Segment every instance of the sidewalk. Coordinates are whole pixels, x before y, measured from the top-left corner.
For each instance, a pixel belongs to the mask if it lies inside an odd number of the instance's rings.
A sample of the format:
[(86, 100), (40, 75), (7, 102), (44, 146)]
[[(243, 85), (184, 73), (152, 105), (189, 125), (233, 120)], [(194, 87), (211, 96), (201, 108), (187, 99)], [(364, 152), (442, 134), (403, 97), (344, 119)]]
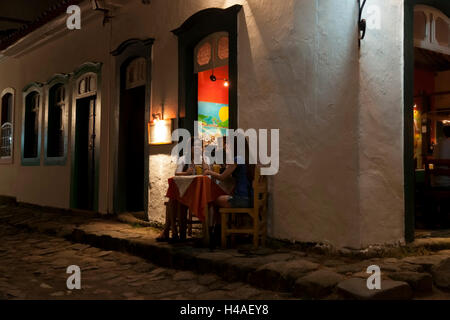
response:
[[(344, 298), (359, 299), (397, 299), (426, 298), (432, 295), (441, 294), (441, 290), (450, 290), (450, 250), (428, 251), (432, 249), (445, 247), (445, 241), (436, 244), (436, 240), (423, 239), (406, 249), (400, 249), (379, 257), (361, 258), (361, 254), (341, 255), (317, 252), (316, 248), (300, 251), (285, 247), (277, 248), (265, 248), (256, 250), (242, 249), (216, 250), (212, 252), (204, 248), (197, 248), (188, 244), (179, 244), (171, 245), (154, 241), (160, 230), (150, 227), (137, 227), (109, 218), (60, 210), (46, 209), (32, 206), (7, 204), (0, 206), (0, 224), (66, 238), (72, 242), (88, 244), (102, 249), (126, 252), (146, 259), (163, 267), (193, 271), (199, 273), (215, 273), (227, 281), (237, 281), (246, 282), (263, 289), (284, 292), (291, 292), (297, 297), (311, 299), (340, 299)], [(381, 290), (368, 290), (366, 284), (367, 266), (378, 265), (381, 269), (382, 277)]]

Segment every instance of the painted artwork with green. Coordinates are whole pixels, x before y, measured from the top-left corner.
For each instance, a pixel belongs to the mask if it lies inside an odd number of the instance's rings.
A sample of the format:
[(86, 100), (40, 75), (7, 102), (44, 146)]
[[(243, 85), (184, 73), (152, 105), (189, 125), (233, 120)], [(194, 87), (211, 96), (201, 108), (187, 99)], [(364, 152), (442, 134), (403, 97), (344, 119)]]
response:
[(207, 102), (199, 101), (198, 106), (199, 137), (203, 140), (208, 141), (213, 141), (218, 137), (226, 135), (229, 124), (229, 108), (227, 104), (222, 104)]

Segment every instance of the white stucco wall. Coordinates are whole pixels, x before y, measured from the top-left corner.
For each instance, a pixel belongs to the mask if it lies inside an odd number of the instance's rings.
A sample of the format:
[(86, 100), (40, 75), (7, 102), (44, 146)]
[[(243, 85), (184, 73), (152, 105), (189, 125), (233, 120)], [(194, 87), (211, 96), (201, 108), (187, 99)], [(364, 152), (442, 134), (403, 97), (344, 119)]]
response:
[(272, 200), (272, 213), (271, 235), (278, 238), (301, 241), (326, 242), (339, 246), (359, 246), (358, 191), (357, 177), (358, 173), (357, 141), (358, 137), (358, 52), (355, 26), (357, 7), (354, 1), (291, 1), (277, 2), (275, 8), (267, 1), (249, 1), (244, 8), (245, 17), (241, 17), (239, 29), (239, 90), (239, 125), (244, 127), (269, 128), (280, 128), (280, 171), (272, 180), (271, 186)]
[[(178, 105), (178, 64), (177, 37), (170, 32), (198, 11), (212, 7), (226, 8), (235, 4), (243, 4), (238, 23), (238, 120), (240, 128), (280, 128), (280, 172), (270, 179), (270, 236), (283, 239), (312, 242), (326, 242), (338, 247), (359, 247), (374, 243), (394, 243), (403, 240), (403, 114), (403, 1), (391, 0), (373, 0), (371, 4), (379, 4), (383, 12), (381, 30), (369, 30), (359, 52), (357, 37), (357, 2), (352, 0), (152, 0), (151, 5), (145, 6), (138, 0), (131, 0), (112, 18), (112, 25), (101, 26), (101, 18), (83, 25), (82, 29), (55, 40), (34, 51), (0, 64), (0, 89), (11, 86), (17, 89), (15, 119), (21, 119), (22, 102), (21, 89), (31, 81), (45, 81), (55, 73), (72, 71), (85, 61), (103, 61), (100, 188), (99, 210), (106, 213), (112, 209), (114, 186), (112, 148), (109, 144), (112, 132), (110, 110), (115, 104), (114, 62), (109, 53), (125, 40), (132, 38), (155, 38), (152, 55), (152, 112), (160, 112), (163, 104), (166, 118), (176, 118)], [(70, 173), (69, 161), (65, 167), (20, 167), (20, 131), (16, 125), (15, 163), (11, 166), (0, 165), (0, 194), (17, 196), (19, 201), (62, 207), (69, 207)], [(150, 146), (150, 161), (149, 217), (154, 220), (163, 221), (167, 178), (174, 173), (174, 165), (169, 163), (170, 147)]]
[[(40, 82), (44, 83), (57, 73), (70, 73), (83, 63), (88, 61), (107, 62), (108, 56), (107, 29), (101, 26), (101, 16), (93, 22), (83, 24), (82, 30), (70, 32), (61, 37), (57, 38), (34, 50), (15, 57), (9, 57), (0, 62), (0, 88), (12, 87), (16, 89), (14, 144), (14, 163), (10, 165), (0, 165), (0, 195), (16, 196), (17, 201), (61, 208), (68, 208), (70, 204), (70, 149), (68, 159), (65, 166), (45, 166), (43, 161), (44, 149), (44, 131), (41, 132), (41, 165), (29, 167), (21, 166), (21, 146), (23, 99), (22, 89), (31, 82)], [(106, 213), (106, 166), (100, 166), (99, 210)], [(103, 115), (106, 120), (109, 95), (107, 82), (104, 82), (102, 88), (103, 94), (101, 103), (105, 106)], [(107, 135), (104, 131), (108, 129), (108, 124), (103, 120), (102, 125), (101, 146), (106, 146), (105, 139)], [(101, 162), (107, 162), (107, 154), (103, 152), (101, 156)], [(107, 79), (110, 75), (107, 66), (103, 74)]]
[(369, 29), (361, 47), (360, 68), (360, 93), (359, 130), (360, 134), (359, 145), (359, 178), (361, 229), (361, 245), (393, 243), (404, 242), (404, 202), (403, 129), (403, 77), (404, 73), (403, 42), (404, 23), (403, 18), (403, 1), (393, 0), (371, 0), (370, 5), (378, 6), (381, 10), (381, 17), (380, 29)]

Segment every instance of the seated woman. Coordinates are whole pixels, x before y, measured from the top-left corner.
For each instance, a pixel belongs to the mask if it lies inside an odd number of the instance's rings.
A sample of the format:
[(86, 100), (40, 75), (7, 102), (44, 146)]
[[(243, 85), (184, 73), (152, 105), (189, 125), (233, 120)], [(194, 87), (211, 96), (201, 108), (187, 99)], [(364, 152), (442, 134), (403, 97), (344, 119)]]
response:
[[(254, 174), (255, 165), (251, 165), (249, 159), (249, 151), (247, 139), (245, 141), (245, 155), (239, 154), (238, 151), (238, 138), (234, 135), (234, 147), (233, 160), (231, 164), (227, 164), (225, 170), (221, 174), (208, 170), (204, 172), (205, 175), (209, 175), (214, 178), (222, 181), (232, 176), (236, 181), (234, 190), (231, 195), (224, 195), (217, 198), (216, 203), (217, 206), (223, 208), (228, 208), (232, 207), (237, 208), (251, 208), (253, 205), (253, 187), (252, 185)], [(212, 220), (214, 226), (210, 227), (211, 238), (211, 247), (214, 248), (220, 241), (220, 232), (221, 228), (220, 223), (220, 218), (216, 209), (215, 216)], [(227, 155), (229, 155), (229, 148), (227, 144)]]
[[(177, 229), (176, 221), (176, 217), (178, 210), (178, 202), (173, 199), (169, 199), (166, 212), (164, 229), (161, 233), (156, 239), (159, 242), (170, 241), (170, 231), (172, 231), (172, 240), (185, 239), (185, 231), (183, 232), (183, 227), (185, 220), (181, 218), (186, 216), (187, 211), (186, 207), (180, 204), (180, 221), (180, 236)], [(177, 162), (177, 167), (175, 172), (175, 176), (186, 176), (195, 174), (195, 169), (193, 161), (194, 157), (194, 149), (192, 141), (188, 142), (191, 146), (191, 161), (187, 161), (188, 159), (186, 155), (180, 157)]]
[[(159, 242), (185, 240), (186, 238), (186, 222), (188, 208), (174, 199), (169, 199), (166, 212), (164, 229), (156, 239)], [(196, 174), (194, 158), (196, 148), (192, 140), (189, 141), (191, 149), (190, 155), (191, 159), (188, 161), (188, 155), (184, 155), (179, 158), (177, 162), (177, 167), (175, 172), (175, 176), (188, 176)], [(204, 171), (209, 169), (209, 161), (206, 157), (203, 166)], [(177, 225), (176, 221), (178, 217), (178, 224), (179, 230), (177, 230)], [(170, 239), (170, 231), (172, 231), (172, 239)], [(177, 212), (180, 215), (177, 217)], [(180, 207), (178, 212), (178, 206)]]

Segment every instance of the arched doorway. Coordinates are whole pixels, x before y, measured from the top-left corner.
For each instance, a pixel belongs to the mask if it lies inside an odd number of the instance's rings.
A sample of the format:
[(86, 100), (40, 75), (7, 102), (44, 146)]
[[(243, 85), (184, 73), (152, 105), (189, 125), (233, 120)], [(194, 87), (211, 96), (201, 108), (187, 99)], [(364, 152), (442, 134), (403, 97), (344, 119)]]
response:
[(136, 39), (131, 39), (122, 43), (111, 53), (115, 57), (116, 71), (116, 86), (117, 90), (116, 105), (113, 114), (114, 141), (112, 155), (114, 162), (114, 186), (113, 207), (114, 213), (129, 212), (144, 212), (148, 217), (149, 158), (148, 147), (148, 137), (146, 130), (150, 117), (151, 62), (150, 61), (153, 39), (140, 40)]
[(144, 211), (144, 178), (145, 130), (146, 125), (145, 116), (145, 89), (146, 61), (141, 57), (125, 62), (121, 69), (121, 78), (125, 81), (121, 89), (120, 113), (119, 120), (119, 167), (124, 176), (122, 183), (124, 192), (123, 197), (123, 210), (127, 212), (139, 212)]
[(89, 62), (82, 65), (74, 72), (73, 81), (73, 93), (71, 127), (71, 208), (92, 211), (98, 211), (100, 160), (101, 88), (101, 72), (102, 64)]
[(446, 72), (450, 67), (450, 55), (448, 18), (450, 14), (450, 3), (443, 4), (442, 2), (433, 0), (406, 0), (405, 5), (405, 33), (404, 50), (405, 54), (404, 91), (404, 165), (405, 187), (405, 239), (409, 242), (414, 241), (416, 234), (416, 227), (421, 225), (423, 216), (429, 213), (424, 212), (426, 208), (421, 195), (421, 189), (424, 182), (424, 163), (427, 158), (432, 157), (432, 144), (436, 143), (436, 139), (439, 129), (433, 114), (436, 110), (435, 97), (445, 93), (434, 84), (439, 82), (434, 76), (441, 72)]

